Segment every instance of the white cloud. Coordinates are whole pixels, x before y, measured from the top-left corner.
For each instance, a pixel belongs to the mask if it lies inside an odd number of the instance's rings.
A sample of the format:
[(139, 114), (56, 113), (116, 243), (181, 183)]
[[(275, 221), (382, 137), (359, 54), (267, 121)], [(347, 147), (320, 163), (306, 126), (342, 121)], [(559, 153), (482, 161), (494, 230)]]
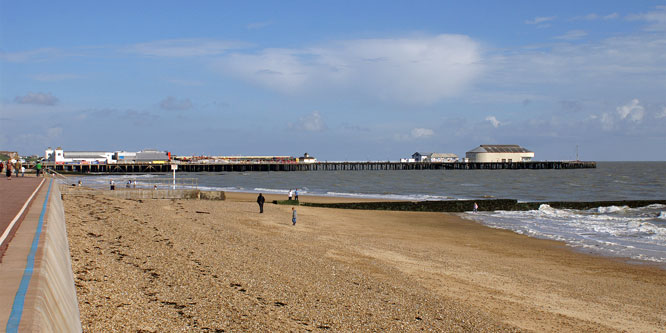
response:
[(558, 36), (554, 37), (555, 39), (568, 40), (577, 40), (582, 38), (588, 35), (586, 31), (580, 30), (573, 30), (569, 31), (563, 35)]
[(498, 128), (498, 127), (503, 124), (501, 122), (497, 120), (495, 116), (489, 116), (484, 119), (489, 122), (490, 122), (493, 127)]
[(265, 49), (256, 54), (236, 53), (224, 57), (218, 65), (224, 72), (250, 82), (278, 91), (291, 94), (308, 93), (319, 91), (329, 94), (338, 91), (344, 91), (366, 95), (385, 100), (421, 104), (430, 104), (442, 99), (456, 95), (465, 90), (482, 72), (480, 46), (467, 36), (457, 35), (441, 35), (432, 37), (393, 39), (370, 39), (342, 41), (321, 47), (298, 49)]
[(543, 22), (548, 22), (553, 21), (556, 17), (554, 16), (550, 16), (552, 17), (535, 17), (534, 19), (525, 21), (525, 24), (535, 25), (545, 23)]
[(432, 129), (424, 128), (413, 128), (411, 131), (411, 136), (414, 138), (421, 138), (433, 136), (435, 134), (433, 130)]
[(648, 22), (648, 26), (644, 30), (651, 31), (666, 31), (666, 6), (657, 6), (654, 11), (646, 12), (648, 13), (634, 14), (630, 15), (626, 18), (631, 21), (637, 20)]
[(55, 105), (59, 102), (58, 98), (54, 96), (50, 93), (32, 93), (32, 92), (23, 96), (19, 96), (15, 97), (14, 102), (21, 104), (30, 104), (51, 106)]
[(666, 118), (666, 107), (662, 107), (662, 108), (661, 112), (657, 113), (655, 116), (655, 118), (659, 119), (664, 118)]
[(291, 129), (308, 131), (309, 132), (319, 132), (324, 131), (327, 127), (319, 111), (315, 111), (310, 114), (300, 118), (296, 124), (291, 123), (289, 126)]
[(160, 102), (160, 107), (165, 110), (174, 110), (179, 111), (191, 109), (193, 105), (190, 99), (185, 99), (179, 100), (175, 97), (169, 96)]
[(43, 61), (51, 58), (62, 53), (60, 50), (52, 48), (42, 48), (34, 50), (19, 52), (15, 52), (11, 53), (0, 51), (0, 60), (11, 62), (22, 62), (39, 61)]
[(641, 122), (644, 116), (644, 107), (640, 105), (639, 99), (633, 99), (630, 103), (616, 108), (618, 114), (622, 120), (627, 119), (627, 118), (634, 122)]
[(617, 37), (577, 44), (565, 42), (531, 48), (525, 48), (501, 54), (489, 55), (485, 68), (485, 75), (479, 86), (487, 85), (495, 89), (507, 88), (522, 94), (538, 89), (543, 92), (549, 89), (557, 89), (562, 93), (578, 94), (583, 91), (594, 91), (593, 87), (603, 85), (605, 95), (632, 91), (659, 95), (657, 87), (663, 87), (666, 73), (666, 39), (663, 35), (642, 33), (634, 35)]
[(47, 138), (52, 139), (58, 138), (62, 136), (63, 132), (63, 128), (61, 127), (52, 127), (47, 129), (46, 134)]
[[(609, 131), (615, 129), (624, 129), (639, 128), (637, 126), (642, 123), (642, 121), (645, 115), (645, 107), (643, 107), (638, 99), (633, 99), (627, 104), (618, 106), (615, 113), (610, 113), (606, 112), (600, 115), (602, 117), (590, 117), (590, 119), (594, 120), (598, 119), (601, 124), (603, 130)], [(660, 118), (658, 114), (656, 118)]]
[(143, 43), (135, 44), (127, 48), (126, 51), (132, 53), (136, 53), (147, 56), (166, 57), (185, 57), (218, 55), (227, 52), (228, 50), (246, 47), (249, 44), (237, 42), (203, 39), (175, 39), (171, 40), (165, 40)]
[(607, 131), (613, 129), (614, 125), (614, 121), (613, 117), (609, 114), (607, 113), (603, 113), (601, 117), (602, 118), (599, 118), (602, 125), (602, 129), (607, 130)]
[(619, 18), (619, 14), (617, 13), (613, 13), (605, 15), (600, 15), (595, 13), (591, 13), (584, 16), (581, 16), (575, 17), (571, 20), (577, 21), (584, 20), (589, 21), (593, 21), (601, 19), (606, 20), (610, 20)]
[(402, 133), (396, 134), (392, 137), (397, 141), (407, 142), (426, 138), (431, 137), (435, 134), (434, 130), (427, 128), (413, 128), (408, 134)]
[(604, 20), (610, 20), (619, 18), (619, 14), (617, 13), (613, 13), (609, 14), (603, 17)]

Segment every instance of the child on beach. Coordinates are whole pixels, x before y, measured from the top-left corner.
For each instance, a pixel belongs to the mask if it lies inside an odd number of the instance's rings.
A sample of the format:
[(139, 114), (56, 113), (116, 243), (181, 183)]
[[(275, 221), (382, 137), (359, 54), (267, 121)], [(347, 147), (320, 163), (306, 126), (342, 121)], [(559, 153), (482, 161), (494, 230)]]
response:
[(292, 207), (292, 225), (295, 225), (296, 224), (297, 216), (297, 210), (296, 212), (295, 207)]

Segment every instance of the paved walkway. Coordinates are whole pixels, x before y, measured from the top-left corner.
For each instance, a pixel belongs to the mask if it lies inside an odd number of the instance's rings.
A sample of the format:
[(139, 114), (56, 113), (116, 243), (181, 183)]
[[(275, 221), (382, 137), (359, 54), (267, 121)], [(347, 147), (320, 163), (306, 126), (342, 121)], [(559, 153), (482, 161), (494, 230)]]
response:
[(27, 207), (20, 217), (14, 224), (8, 233), (7, 229), (28, 200), (44, 178), (29, 175), (25, 177), (12, 177), (10, 180), (3, 175), (0, 178), (0, 262), (2, 262), (2, 257), (13, 235), (18, 228), (26, 213), (29, 207)]

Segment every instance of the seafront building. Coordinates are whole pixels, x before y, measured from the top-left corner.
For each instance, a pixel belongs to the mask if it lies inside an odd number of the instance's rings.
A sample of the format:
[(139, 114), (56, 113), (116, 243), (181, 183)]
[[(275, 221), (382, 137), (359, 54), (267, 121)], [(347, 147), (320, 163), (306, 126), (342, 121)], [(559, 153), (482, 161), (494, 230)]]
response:
[(415, 152), (410, 159), (401, 159), (401, 162), (439, 162), (450, 163), (457, 162), (459, 159), (457, 155), (452, 153), (443, 153), (421, 152)]
[(53, 162), (57, 164), (68, 163), (112, 163), (113, 159), (113, 153), (100, 151), (64, 151), (61, 147), (57, 147), (55, 150), (50, 147), (45, 150), (44, 158), (46, 161)]
[(298, 158), (297, 161), (297, 162), (304, 163), (316, 163), (317, 161), (317, 159), (315, 157), (311, 156), (306, 152), (303, 156)]
[(96, 164), (102, 163), (109, 164), (117, 163), (152, 162), (163, 163), (171, 159), (171, 153), (152, 149), (146, 149), (139, 152), (132, 152), (118, 151), (114, 152), (94, 151), (65, 151), (60, 147), (53, 149), (50, 147), (45, 150), (44, 159), (49, 162), (54, 162), (55, 164), (76, 163), (87, 164), (85, 163)]
[(479, 162), (483, 163), (494, 162), (530, 162), (534, 157), (534, 152), (531, 151), (518, 145), (482, 145), (472, 150), (466, 152), (466, 161), (471, 162)]

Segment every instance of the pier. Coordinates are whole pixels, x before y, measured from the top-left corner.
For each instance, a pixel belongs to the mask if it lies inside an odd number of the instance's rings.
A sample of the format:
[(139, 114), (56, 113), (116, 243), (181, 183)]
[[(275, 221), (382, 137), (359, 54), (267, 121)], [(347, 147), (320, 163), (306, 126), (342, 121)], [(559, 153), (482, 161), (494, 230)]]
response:
[(528, 169), (532, 170), (553, 169), (579, 169), (596, 168), (596, 162), (586, 161), (541, 161), (519, 162), (456, 162), (452, 163), (442, 162), (393, 162), (389, 161), (347, 162), (286, 163), (183, 163), (175, 161), (162, 163), (126, 163), (104, 164), (73, 163), (65, 164), (44, 163), (44, 167), (63, 173), (162, 173), (171, 171), (171, 164), (178, 165), (177, 172), (257, 172), (280, 171), (355, 171), (396, 170), (519, 170)]

